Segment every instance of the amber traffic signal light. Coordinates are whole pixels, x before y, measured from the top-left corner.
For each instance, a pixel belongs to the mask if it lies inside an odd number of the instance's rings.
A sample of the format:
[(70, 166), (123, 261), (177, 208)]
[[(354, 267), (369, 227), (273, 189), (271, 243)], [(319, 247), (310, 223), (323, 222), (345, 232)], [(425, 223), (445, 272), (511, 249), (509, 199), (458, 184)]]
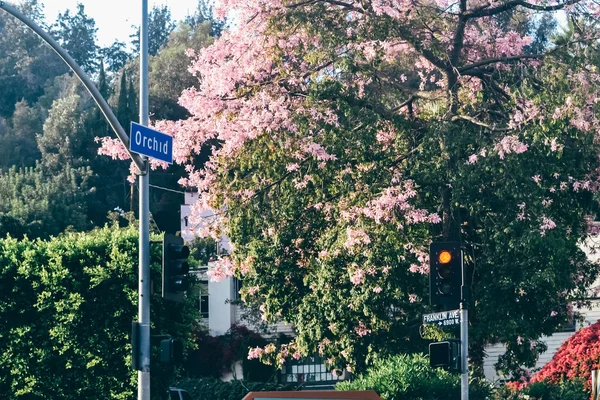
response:
[(440, 306), (446, 310), (459, 308), (461, 297), (461, 287), (463, 283), (463, 257), (460, 243), (456, 242), (436, 242), (430, 244), (430, 301), (433, 306)]

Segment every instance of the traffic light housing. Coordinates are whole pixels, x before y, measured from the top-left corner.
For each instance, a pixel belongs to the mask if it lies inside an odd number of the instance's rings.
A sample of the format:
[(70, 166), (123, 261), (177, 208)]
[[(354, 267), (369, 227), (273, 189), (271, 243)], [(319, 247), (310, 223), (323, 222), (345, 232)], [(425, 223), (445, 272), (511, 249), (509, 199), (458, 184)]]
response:
[(452, 371), (460, 371), (460, 354), (461, 356), (460, 340), (454, 339), (446, 339), (442, 342), (430, 343), (429, 346), (430, 366), (433, 368), (443, 368)]
[(160, 362), (164, 364), (175, 364), (183, 362), (183, 345), (181, 341), (176, 339), (169, 338), (161, 340), (160, 345)]
[(434, 306), (440, 306), (443, 310), (458, 309), (461, 301), (461, 287), (463, 284), (463, 254), (459, 242), (438, 242), (430, 244), (430, 303)]
[(189, 284), (188, 279), (189, 265), (186, 261), (190, 253), (189, 247), (185, 246), (183, 238), (170, 234), (165, 234), (163, 238), (162, 278), (162, 292), (163, 298), (174, 301), (183, 301), (184, 294), (187, 289)]

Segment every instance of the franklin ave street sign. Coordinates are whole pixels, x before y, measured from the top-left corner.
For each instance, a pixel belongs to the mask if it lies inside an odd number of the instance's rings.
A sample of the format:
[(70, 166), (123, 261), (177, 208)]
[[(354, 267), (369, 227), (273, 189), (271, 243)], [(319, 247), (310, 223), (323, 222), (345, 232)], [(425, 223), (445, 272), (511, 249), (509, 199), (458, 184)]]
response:
[(426, 314), (423, 315), (423, 324), (435, 324), (442, 327), (460, 325), (460, 310), (450, 310), (436, 313)]
[(172, 146), (173, 140), (172, 136), (159, 132), (136, 123), (132, 122), (130, 132), (130, 151), (153, 158), (172, 164)]

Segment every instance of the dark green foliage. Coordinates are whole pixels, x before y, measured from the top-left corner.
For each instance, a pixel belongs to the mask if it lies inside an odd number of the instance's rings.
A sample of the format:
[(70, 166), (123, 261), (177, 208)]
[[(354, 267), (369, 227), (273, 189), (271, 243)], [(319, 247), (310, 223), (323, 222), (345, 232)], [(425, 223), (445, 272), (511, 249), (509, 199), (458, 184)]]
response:
[(130, 122), (130, 115), (128, 99), (127, 90), (127, 74), (126, 69), (123, 69), (120, 79), (118, 97), (117, 103), (116, 116), (120, 123), (124, 127), (128, 127)]
[[(130, 399), (134, 397), (137, 373), (130, 368), (130, 341), (131, 321), (137, 318), (137, 258), (138, 234), (135, 228), (113, 229), (107, 227), (84, 234), (66, 234), (48, 241), (16, 240), (11, 238), (0, 240), (0, 337), (3, 345), (0, 354), (0, 399), (61, 399), (65, 400), (94, 399)], [(165, 302), (158, 292), (151, 297), (152, 334), (170, 334), (182, 340), (188, 347), (196, 310), (192, 302), (182, 304)], [(172, 368), (163, 368), (153, 359), (153, 392), (158, 396), (177, 375)], [(160, 282), (160, 266), (154, 261), (150, 266), (153, 282)], [(156, 246), (151, 248), (151, 260), (160, 260), (160, 249)]]
[(268, 343), (262, 336), (242, 325), (233, 325), (225, 335), (213, 337), (202, 331), (195, 332), (194, 337), (197, 348), (188, 354), (187, 372), (189, 377), (207, 377), (220, 378), (224, 373), (233, 371), (234, 365), (237, 361), (242, 361), (243, 377), (244, 381), (259, 382), (271, 381), (276, 371), (274, 367), (263, 364), (256, 359), (247, 360), (248, 351), (250, 347), (264, 346)]
[(106, 60), (107, 66), (106, 70), (112, 73), (116, 73), (122, 69), (125, 65), (131, 58), (131, 54), (126, 51), (126, 44), (117, 40), (110, 46), (99, 50), (100, 55)]
[[(171, 32), (176, 26), (171, 17), (171, 13), (169, 9), (165, 4), (161, 6), (154, 6), (148, 15), (148, 53), (155, 56), (167, 41)], [(139, 27), (132, 26), (136, 31), (130, 35), (132, 39), (131, 43), (134, 48), (134, 53), (138, 54), (140, 50), (139, 31)]]
[(12, 166), (21, 167), (31, 167), (35, 165), (35, 162), (41, 158), (41, 154), (37, 146), (35, 138), (37, 133), (41, 135), (44, 115), (40, 107), (30, 107), (27, 101), (23, 100), (16, 103), (14, 112), (12, 116), (12, 129), (8, 128), (4, 131), (0, 130), (0, 169), (6, 170)]
[(217, 255), (217, 244), (215, 240), (210, 237), (205, 238), (195, 238), (189, 245), (191, 252), (191, 257), (199, 262), (199, 265), (204, 266), (208, 265), (208, 262), (216, 259)]
[(291, 391), (296, 390), (296, 386), (289, 384), (285, 385), (273, 383), (244, 382), (236, 380), (229, 382), (224, 382), (214, 378), (202, 378), (198, 379), (186, 379), (179, 382), (174, 386), (187, 390), (194, 400), (241, 400), (248, 392), (269, 391)]
[(86, 217), (86, 198), (89, 187), (88, 180), (91, 174), (90, 170), (85, 168), (75, 169), (68, 166), (51, 176), (40, 164), (35, 167), (22, 169), (12, 168), (4, 173), (0, 174), (0, 239), (8, 234), (14, 237), (47, 237), (58, 234), (69, 227), (76, 230), (89, 229), (89, 222)]
[(580, 379), (576, 379), (571, 381), (564, 381), (558, 384), (551, 383), (546, 381), (538, 382), (533, 383), (520, 390), (516, 390), (511, 384), (507, 385), (497, 391), (494, 397), (495, 400), (583, 400), (588, 400), (591, 394), (584, 389), (584, 380)]
[[(68, 68), (60, 58), (35, 34), (24, 24), (6, 12), (0, 12), (0, 117), (10, 118), (12, 114), (16, 103), (23, 99), (31, 105), (35, 103), (38, 97), (43, 94), (43, 87), (47, 80), (66, 72)], [(42, 9), (36, 0), (28, 0), (17, 6), (22, 13), (44, 27)]]
[(208, 22), (210, 23), (210, 35), (213, 37), (219, 37), (221, 34), (227, 23), (226, 21), (222, 20), (218, 20), (214, 19), (212, 5), (209, 1), (205, 0), (198, 0), (198, 4), (194, 14), (186, 16), (184, 20), (185, 24), (193, 28), (194, 29), (201, 24)]
[[(341, 382), (336, 385), (336, 390), (375, 390), (383, 400), (449, 400), (460, 399), (460, 375), (450, 373), (441, 369), (432, 369), (429, 365), (429, 360), (427, 356), (420, 354), (400, 355), (383, 360), (379, 360), (363, 375), (352, 381)], [(471, 400), (485, 400), (491, 395), (491, 386), (486, 380), (471, 377), (469, 387), (469, 396)]]
[(96, 29), (94, 19), (87, 16), (85, 12), (83, 4), (77, 3), (77, 13), (73, 14), (67, 9), (64, 13), (58, 14), (57, 21), (52, 27), (53, 33), (59, 43), (87, 74), (95, 72), (97, 67), (98, 46), (96, 44)]

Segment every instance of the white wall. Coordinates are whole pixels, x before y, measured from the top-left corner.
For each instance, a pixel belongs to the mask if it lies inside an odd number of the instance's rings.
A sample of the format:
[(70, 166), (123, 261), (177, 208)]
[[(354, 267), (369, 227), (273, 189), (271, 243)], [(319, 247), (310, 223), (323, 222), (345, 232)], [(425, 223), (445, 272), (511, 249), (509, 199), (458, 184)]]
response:
[(233, 278), (226, 278), (218, 282), (213, 282), (209, 280), (208, 286), (209, 300), (209, 322), (208, 326), (211, 335), (215, 336), (222, 335), (227, 332), (233, 323), (235, 322), (234, 317), (235, 315), (234, 308), (228, 301), (233, 298)]

